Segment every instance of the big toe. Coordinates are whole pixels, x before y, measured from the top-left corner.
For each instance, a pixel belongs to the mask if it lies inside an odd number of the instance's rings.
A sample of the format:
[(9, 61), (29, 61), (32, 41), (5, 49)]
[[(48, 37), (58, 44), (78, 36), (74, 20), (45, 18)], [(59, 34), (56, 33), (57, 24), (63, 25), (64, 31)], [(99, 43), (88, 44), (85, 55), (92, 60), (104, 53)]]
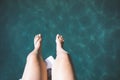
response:
[(38, 40), (41, 40), (41, 34), (37, 34), (34, 38), (34, 43), (36, 44)]
[(40, 46), (40, 45), (42, 39), (41, 34), (39, 34), (35, 36), (34, 40), (34, 44), (35, 48), (39, 48)]

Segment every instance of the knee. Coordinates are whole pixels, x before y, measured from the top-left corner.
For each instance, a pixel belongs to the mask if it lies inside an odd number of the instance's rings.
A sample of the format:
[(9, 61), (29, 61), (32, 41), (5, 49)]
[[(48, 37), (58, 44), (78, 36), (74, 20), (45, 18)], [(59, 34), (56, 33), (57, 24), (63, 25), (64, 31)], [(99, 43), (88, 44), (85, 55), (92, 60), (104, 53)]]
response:
[(39, 59), (39, 58), (38, 54), (34, 54), (30, 53), (27, 57), (26, 61), (27, 59), (27, 62), (33, 62)]

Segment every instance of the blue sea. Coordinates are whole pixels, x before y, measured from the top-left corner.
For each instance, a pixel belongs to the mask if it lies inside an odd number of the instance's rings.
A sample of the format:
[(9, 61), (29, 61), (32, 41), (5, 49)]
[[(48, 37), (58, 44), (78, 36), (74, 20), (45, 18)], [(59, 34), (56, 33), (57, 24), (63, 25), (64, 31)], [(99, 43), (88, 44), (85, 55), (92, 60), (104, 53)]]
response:
[(69, 53), (70, 54), (73, 65), (75, 72), (76, 80), (120, 80), (120, 0), (0, 0), (0, 80), (17, 80), (22, 77), (22, 75), (26, 61), (26, 58), (28, 54), (32, 51), (34, 47), (33, 42), (34, 36), (39, 33), (41, 33), (43, 37), (42, 50), (43, 57), (44, 59), (51, 55), (55, 57), (56, 55), (56, 50), (55, 37), (57, 33), (62, 34), (65, 40), (64, 47)]

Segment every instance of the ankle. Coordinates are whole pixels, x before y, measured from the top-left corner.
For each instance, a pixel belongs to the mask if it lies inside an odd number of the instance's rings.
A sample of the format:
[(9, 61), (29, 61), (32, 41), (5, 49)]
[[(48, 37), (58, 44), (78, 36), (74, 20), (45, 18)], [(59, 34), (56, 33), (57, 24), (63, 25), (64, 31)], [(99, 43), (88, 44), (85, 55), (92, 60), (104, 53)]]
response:
[(41, 52), (41, 49), (39, 48), (34, 48), (34, 50), (32, 51), (39, 53)]
[(56, 51), (59, 56), (59, 54), (61, 55), (64, 54), (62, 55), (67, 54), (69, 53), (62, 48), (58, 48)]

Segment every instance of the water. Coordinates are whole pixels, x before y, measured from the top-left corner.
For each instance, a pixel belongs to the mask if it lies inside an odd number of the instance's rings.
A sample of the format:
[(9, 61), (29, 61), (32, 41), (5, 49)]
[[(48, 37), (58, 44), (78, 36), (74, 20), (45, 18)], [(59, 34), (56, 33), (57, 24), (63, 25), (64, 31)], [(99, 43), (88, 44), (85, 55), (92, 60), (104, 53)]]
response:
[(1, 0), (0, 3), (0, 37), (1, 35), (0, 42), (0, 80), (18, 80), (22, 75), (26, 59), (27, 54), (33, 49), (33, 39), (35, 34), (40, 33), (43, 35), (43, 44), (42, 49), (44, 59), (48, 57), (49, 55), (53, 55), (55, 58), (55, 37), (57, 33), (59, 33), (63, 35), (65, 39), (65, 49), (70, 53), (73, 64), (74, 67), (77, 80), (120, 80), (120, 35), (120, 4), (119, 6), (120, 1), (118, 0), (9, 0)]

